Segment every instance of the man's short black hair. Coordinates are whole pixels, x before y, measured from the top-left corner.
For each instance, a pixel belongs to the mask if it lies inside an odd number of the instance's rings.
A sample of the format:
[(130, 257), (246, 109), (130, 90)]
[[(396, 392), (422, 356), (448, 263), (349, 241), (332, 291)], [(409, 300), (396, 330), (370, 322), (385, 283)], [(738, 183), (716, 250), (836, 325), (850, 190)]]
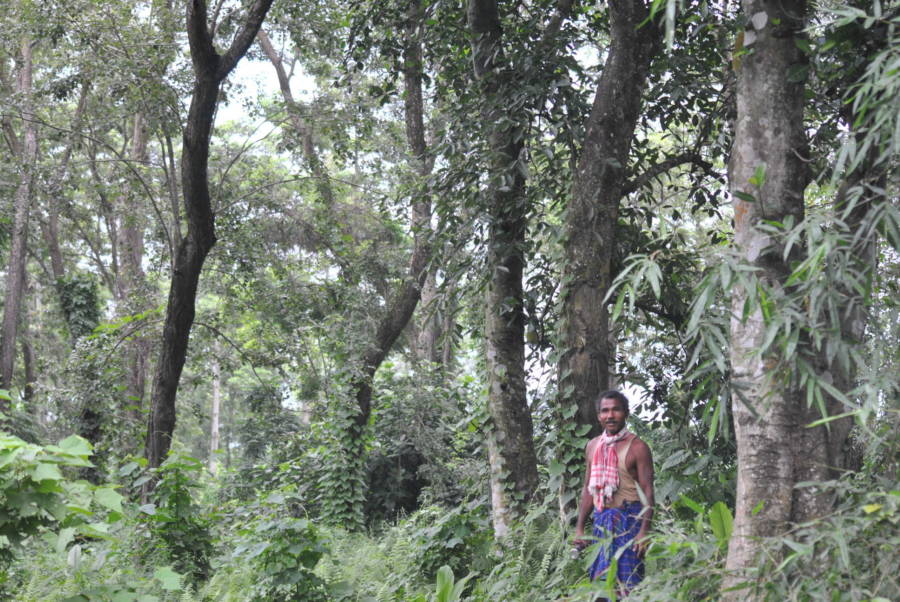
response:
[(601, 406), (602, 399), (614, 399), (619, 401), (622, 405), (626, 413), (630, 413), (629, 402), (626, 396), (621, 392), (617, 390), (610, 390), (602, 393), (595, 399), (595, 410), (599, 413)]

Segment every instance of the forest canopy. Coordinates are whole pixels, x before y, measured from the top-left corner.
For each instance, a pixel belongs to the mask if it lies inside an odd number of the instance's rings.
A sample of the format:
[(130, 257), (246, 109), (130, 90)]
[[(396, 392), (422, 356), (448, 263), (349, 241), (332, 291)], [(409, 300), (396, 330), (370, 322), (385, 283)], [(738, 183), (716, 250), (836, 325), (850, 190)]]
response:
[(900, 300), (900, 7), (890, 2), (619, 0), (591, 4), (568, 0), (291, 0), (7, 0), (0, 15), (0, 304), (0, 595), (11, 600), (244, 600), (451, 601), (620, 599), (625, 592), (612, 571), (591, 582), (587, 570), (603, 543), (582, 550), (575, 533), (585, 476), (586, 444), (603, 433), (596, 403), (605, 391), (621, 390), (630, 400), (626, 426), (652, 450), (645, 580), (626, 596), (637, 600), (888, 600), (900, 598), (897, 570)]

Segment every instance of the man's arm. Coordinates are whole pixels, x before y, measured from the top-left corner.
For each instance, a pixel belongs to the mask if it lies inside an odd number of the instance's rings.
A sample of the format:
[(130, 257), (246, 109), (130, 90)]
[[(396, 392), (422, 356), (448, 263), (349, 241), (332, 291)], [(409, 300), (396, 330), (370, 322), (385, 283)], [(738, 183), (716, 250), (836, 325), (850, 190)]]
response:
[(595, 441), (591, 439), (586, 446), (585, 451), (585, 460), (586, 464), (585, 475), (579, 503), (578, 514), (576, 522), (575, 537), (576, 544), (583, 542), (584, 530), (584, 526), (586, 519), (593, 507), (593, 499), (589, 490), (590, 468), (592, 453)]
[(637, 440), (633, 446), (636, 456), (637, 482), (643, 495), (644, 506), (641, 525), (635, 540), (638, 554), (643, 556), (647, 546), (646, 537), (650, 529), (655, 501), (653, 484), (654, 474), (652, 455), (648, 446), (641, 440)]

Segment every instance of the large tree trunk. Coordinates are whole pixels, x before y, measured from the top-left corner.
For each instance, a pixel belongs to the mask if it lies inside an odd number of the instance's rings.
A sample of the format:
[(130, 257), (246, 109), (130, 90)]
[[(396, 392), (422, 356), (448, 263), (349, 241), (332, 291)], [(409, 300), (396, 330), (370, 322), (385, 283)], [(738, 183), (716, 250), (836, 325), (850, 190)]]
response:
[(417, 360), (432, 364), (443, 364), (443, 351), (440, 345), (443, 334), (443, 326), (445, 321), (439, 308), (440, 299), (438, 287), (434, 270), (430, 270), (422, 287), (421, 300), (422, 318), (415, 334), (415, 355)]
[[(743, 0), (743, 12), (756, 25), (743, 35), (753, 51), (741, 56), (737, 74), (737, 115), (729, 175), (734, 207), (735, 247), (746, 262), (754, 267), (761, 286), (777, 290), (787, 278), (793, 257), (784, 258), (782, 244), (758, 228), (764, 220), (799, 223), (804, 213), (804, 191), (810, 178), (806, 164), (807, 143), (803, 119), (804, 83), (788, 81), (792, 68), (806, 61), (798, 46), (805, 20), (805, 0), (770, 3), (759, 0)], [(787, 382), (773, 373), (780, 360), (773, 352), (761, 355), (767, 323), (759, 303), (751, 303), (751, 312), (745, 312), (745, 303), (760, 293), (738, 286), (733, 290), (731, 331), (732, 403), (737, 447), (738, 465), (735, 521), (727, 559), (728, 575), (723, 583), (723, 597), (728, 600), (747, 599), (747, 590), (724, 591), (752, 577), (750, 571), (758, 566), (758, 555), (767, 538), (782, 534), (790, 522), (807, 514), (808, 500), (799, 499), (799, 495), (813, 495), (808, 488), (801, 494), (794, 490), (797, 481), (815, 474), (813, 467), (824, 464), (824, 449), (812, 444), (826, 430), (820, 427), (815, 437), (802, 432), (810, 417), (792, 378)]]
[[(8, 265), (2, 329), (0, 333), (0, 388), (7, 389), (11, 388), (15, 360), (17, 331), (24, 290), (28, 226), (33, 194), (34, 170), (38, 152), (37, 131), (32, 98), (32, 43), (27, 37), (21, 42), (21, 55), (16, 89), (21, 98), (21, 113), (23, 132), (23, 139), (18, 157), (20, 178), (14, 197), (14, 213), (11, 246)], [(0, 401), (0, 412), (8, 402)]]
[(524, 361), (524, 318), (522, 277), (525, 264), (524, 252), (527, 223), (524, 170), (519, 169), (524, 137), (520, 132), (516, 137), (516, 126), (524, 127), (520, 116), (503, 114), (497, 107), (502, 105), (498, 97), (504, 90), (504, 68), (501, 25), (495, 0), (470, 0), (467, 11), (468, 23), (471, 32), (474, 73), (485, 101), (481, 118), (486, 127), (490, 154), (486, 200), (490, 222), (487, 254), (490, 273), (486, 305), (485, 328), (486, 364), (488, 375), (488, 408), (491, 419), (490, 431), (487, 438), (492, 500), (492, 517), (496, 537), (503, 537), (508, 533), (510, 522), (535, 491), (538, 483), (537, 464), (533, 443), (532, 419), (526, 396)]
[[(619, 206), (627, 181), (627, 165), (651, 61), (661, 47), (661, 35), (655, 23), (647, 22), (648, 8), (642, 0), (614, 0), (609, 3), (610, 47), (587, 122), (584, 145), (577, 165), (571, 198), (565, 216), (566, 235), (562, 301), (562, 354), (559, 366), (559, 404), (562, 416), (571, 416), (572, 405), (578, 406), (573, 418), (585, 437), (594, 437), (600, 434), (594, 403), (598, 395), (610, 387), (610, 369), (614, 362), (614, 349), (610, 345), (609, 312), (605, 299), (613, 278), (611, 268)], [(564, 449), (563, 453), (570, 461), (559, 492), (562, 515), (572, 509), (581, 485), (583, 444), (576, 449)]]
[(190, 332), (195, 313), (195, 302), (200, 273), (206, 256), (216, 241), (208, 178), (209, 145), (220, 84), (231, 72), (252, 43), (273, 0), (256, 0), (249, 9), (243, 25), (224, 55), (217, 54), (207, 23), (207, 8), (204, 0), (190, 0), (187, 10), (187, 29), (195, 79), (189, 113), (183, 136), (181, 176), (185, 207), (188, 220), (188, 232), (178, 246), (170, 286), (161, 350), (155, 374), (145, 453), (151, 467), (158, 467), (164, 460), (170, 447), (176, 420), (175, 402), (178, 385), (185, 360)]

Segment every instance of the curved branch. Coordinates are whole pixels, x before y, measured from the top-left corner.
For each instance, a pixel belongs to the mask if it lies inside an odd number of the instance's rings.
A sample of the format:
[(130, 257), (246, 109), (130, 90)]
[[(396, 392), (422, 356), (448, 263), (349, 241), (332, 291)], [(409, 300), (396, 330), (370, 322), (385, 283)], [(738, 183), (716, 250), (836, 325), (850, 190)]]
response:
[(686, 164), (691, 164), (701, 169), (708, 174), (713, 173), (713, 165), (702, 158), (698, 153), (692, 152), (686, 152), (658, 163), (651, 166), (642, 173), (632, 179), (623, 186), (623, 196), (633, 193), (646, 185), (653, 179), (678, 166)]

